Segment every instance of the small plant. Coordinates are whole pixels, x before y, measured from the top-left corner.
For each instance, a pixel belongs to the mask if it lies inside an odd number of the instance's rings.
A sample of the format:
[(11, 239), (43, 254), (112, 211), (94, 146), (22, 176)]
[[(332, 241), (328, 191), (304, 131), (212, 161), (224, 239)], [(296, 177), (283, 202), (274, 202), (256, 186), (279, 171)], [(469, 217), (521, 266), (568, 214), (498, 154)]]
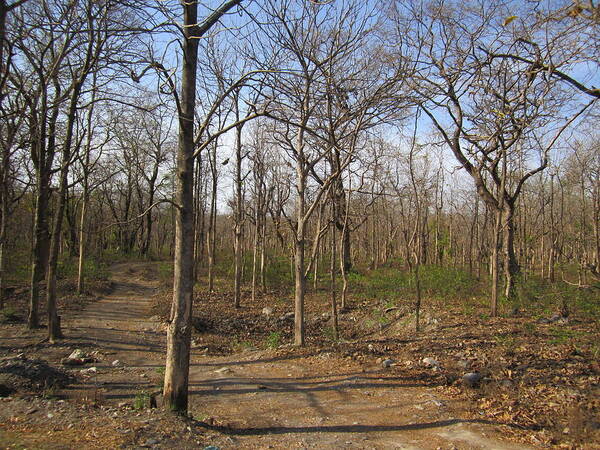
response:
[(267, 338), (267, 347), (273, 349), (278, 348), (280, 344), (281, 338), (281, 333), (279, 332), (271, 332)]
[(373, 328), (376, 324), (376, 321), (375, 321), (371, 319), (366, 319), (364, 323), (366, 328), (369, 329)]
[(336, 336), (335, 329), (332, 327), (327, 327), (324, 329), (324, 333), (325, 337), (333, 343), (338, 343), (340, 339), (339, 336)]
[(553, 338), (549, 340), (549, 343), (555, 345), (566, 344), (567, 342), (571, 342), (575, 339), (581, 336), (583, 333), (579, 331), (571, 330), (567, 328), (559, 327), (555, 327), (550, 331), (553, 337)]
[(253, 346), (251, 342), (247, 341), (239, 341), (235, 340), (232, 345), (233, 350), (237, 352), (241, 352), (252, 348)]
[(194, 414), (193, 419), (199, 422), (206, 422), (211, 416), (205, 413), (197, 413), (199, 414)]
[(52, 384), (45, 387), (44, 391), (43, 389), (42, 397), (47, 400), (52, 400), (57, 398), (57, 395), (58, 391), (55, 385)]
[(14, 322), (19, 321), (20, 317), (17, 313), (16, 309), (10, 306), (6, 307), (0, 311), (0, 318), (5, 322)]
[(164, 366), (160, 366), (155, 368), (156, 373), (160, 375), (164, 375), (165, 373), (165, 368)]
[(496, 341), (497, 345), (502, 347), (509, 353), (513, 352), (515, 348), (517, 343), (515, 337), (510, 334), (499, 334), (494, 337), (495, 342)]
[(468, 303), (464, 303), (462, 306), (463, 313), (464, 315), (469, 317), (473, 316), (475, 309), (473, 305)]
[(395, 299), (391, 299), (387, 301), (384, 306), (385, 309), (388, 309), (396, 307), (396, 301)]
[(533, 335), (536, 333), (537, 329), (535, 323), (531, 322), (526, 322), (523, 326), (523, 330), (526, 334)]
[(389, 324), (390, 320), (385, 314), (383, 311), (379, 310), (374, 310), (372, 314), (372, 316), (375, 322), (379, 324), (380, 327), (383, 327)]
[(141, 410), (149, 407), (151, 398), (150, 394), (147, 391), (143, 390), (136, 393), (136, 394), (133, 405), (134, 409), (139, 410)]

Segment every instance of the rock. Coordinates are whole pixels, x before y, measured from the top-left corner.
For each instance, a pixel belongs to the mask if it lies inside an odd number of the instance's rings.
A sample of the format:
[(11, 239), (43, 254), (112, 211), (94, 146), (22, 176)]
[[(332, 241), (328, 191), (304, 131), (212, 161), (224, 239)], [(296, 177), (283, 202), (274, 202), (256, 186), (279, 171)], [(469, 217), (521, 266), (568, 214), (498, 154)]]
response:
[(422, 363), (427, 367), (439, 367), (439, 365), (440, 365), (438, 361), (430, 357), (427, 357), (422, 359)]
[(87, 355), (80, 349), (76, 349), (67, 357), (70, 359), (85, 359)]
[(215, 370), (214, 373), (222, 374), (231, 373), (233, 372), (232, 369), (231, 369), (227, 367), (222, 367), (222, 368)]
[(375, 352), (375, 350), (373, 344), (368, 344), (368, 348), (369, 352)]
[(119, 360), (115, 360), (110, 364), (114, 367), (118, 367), (122, 365), (120, 361)]
[(280, 321), (286, 321), (293, 320), (294, 318), (294, 312), (290, 312), (286, 313), (279, 318)]
[(216, 446), (211, 445), (204, 447), (204, 449), (202, 450), (220, 450), (220, 448)]
[(95, 367), (91, 367), (84, 369), (80, 370), (80, 373), (85, 374), (96, 374), (97, 372), (97, 368)]
[(120, 402), (119, 404), (118, 402), (118, 407), (120, 408), (124, 408), (128, 406), (128, 403), (126, 402)]
[(562, 316), (557, 313), (554, 313), (549, 320), (551, 323), (556, 322), (560, 320)]
[(152, 439), (147, 439), (144, 444), (144, 446), (150, 446), (159, 444), (161, 442), (157, 439), (151, 438)]
[(564, 324), (568, 323), (568, 318), (560, 314), (556, 313), (549, 318), (541, 318), (537, 320), (537, 323), (544, 324), (556, 323), (560, 324)]
[(465, 370), (470, 368), (471, 364), (471, 362), (467, 360), (460, 360), (457, 364), (458, 367)]
[(392, 366), (393, 365), (395, 361), (392, 359), (386, 359), (381, 362), (383, 363), (381, 363), (384, 368), (388, 368)]
[(262, 314), (266, 316), (271, 316), (273, 313), (273, 309), (269, 307), (264, 307), (262, 310)]
[(483, 378), (481, 374), (476, 372), (470, 372), (463, 375), (462, 380), (463, 385), (469, 387), (473, 388), (478, 387), (482, 379)]
[(253, 352), (259, 350), (255, 347), (253, 346), (246, 346), (248, 347), (243, 347), (245, 348), (241, 351), (244, 353)]
[(86, 363), (93, 362), (96, 360), (94, 358), (90, 357), (81, 350), (76, 348), (69, 356), (65, 358), (61, 359), (61, 364), (69, 366), (73, 366), (82, 365)]
[(325, 312), (321, 314), (321, 318), (325, 321), (328, 321), (330, 318), (331, 317), (330, 314)]

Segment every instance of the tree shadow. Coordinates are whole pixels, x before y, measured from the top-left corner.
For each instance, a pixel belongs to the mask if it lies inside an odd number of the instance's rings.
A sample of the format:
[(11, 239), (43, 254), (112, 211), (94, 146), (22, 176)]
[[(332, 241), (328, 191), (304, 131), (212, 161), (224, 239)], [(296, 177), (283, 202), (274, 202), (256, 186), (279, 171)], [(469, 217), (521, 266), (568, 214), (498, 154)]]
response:
[(409, 431), (438, 428), (447, 427), (459, 424), (477, 424), (497, 426), (502, 425), (508, 426), (512, 428), (524, 429), (526, 428), (514, 424), (490, 421), (481, 419), (450, 419), (438, 421), (419, 423), (414, 423), (399, 425), (342, 425), (320, 426), (304, 426), (296, 427), (284, 426), (236, 428), (229, 426), (217, 425), (213, 425), (203, 422), (196, 422), (195, 425), (199, 428), (213, 431), (217, 431), (230, 436), (249, 436), (300, 433), (357, 433), (380, 432), (394, 432)]

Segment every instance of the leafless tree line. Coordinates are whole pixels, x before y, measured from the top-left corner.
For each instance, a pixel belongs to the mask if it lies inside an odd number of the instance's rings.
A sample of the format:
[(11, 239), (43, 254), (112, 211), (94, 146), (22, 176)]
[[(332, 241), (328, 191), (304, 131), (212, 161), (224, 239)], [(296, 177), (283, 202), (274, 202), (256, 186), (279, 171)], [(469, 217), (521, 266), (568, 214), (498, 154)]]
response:
[[(600, 201), (598, 135), (593, 128), (599, 94), (592, 77), (598, 63), (598, 6), (583, 2), (455, 2), (442, 0), (389, 2), (279, 0), (206, 2), (93, 0), (1, 0), (0, 5), (0, 114), (1, 164), (0, 283), (5, 284), (6, 269), (19, 251), (28, 253), (31, 273), (28, 326), (39, 327), (39, 296), (45, 291), (49, 341), (62, 338), (56, 302), (56, 282), (60, 258), (78, 258), (78, 291), (84, 290), (85, 259), (112, 252), (174, 259), (173, 305), (168, 329), (164, 403), (173, 410), (186, 411), (193, 287), (205, 269), (212, 290), (218, 259), (231, 255), (235, 283), (232, 307), (242, 307), (241, 284), (249, 281), (253, 297), (268, 288), (267, 269), (276, 258), (288, 258), (294, 283), (295, 345), (305, 345), (304, 302), (306, 292), (327, 267), (331, 296), (332, 325), (337, 334), (337, 309), (348, 307), (348, 272), (358, 263), (374, 268), (399, 261), (413, 273), (420, 311), (419, 267), (425, 264), (458, 266), (491, 281), (491, 314), (498, 314), (498, 298), (516, 299), (520, 279), (534, 274), (583, 286), (594, 282), (600, 269)], [(577, 279), (561, 271), (568, 266), (576, 267)], [(336, 278), (339, 274), (343, 284), (339, 307)]]

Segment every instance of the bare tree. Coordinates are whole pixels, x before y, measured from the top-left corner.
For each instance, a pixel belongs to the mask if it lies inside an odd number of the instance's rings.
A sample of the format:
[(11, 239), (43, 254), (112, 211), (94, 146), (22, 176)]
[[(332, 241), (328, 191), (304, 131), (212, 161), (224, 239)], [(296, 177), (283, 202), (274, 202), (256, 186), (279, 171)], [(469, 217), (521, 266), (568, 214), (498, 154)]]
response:
[(229, 0), (218, 7), (202, 21), (198, 21), (198, 6), (196, 2), (183, 3), (183, 24), (181, 42), (183, 53), (183, 60), (180, 93), (178, 97), (179, 131), (179, 139), (177, 155), (176, 222), (173, 298), (170, 322), (167, 331), (167, 351), (164, 390), (165, 408), (172, 411), (185, 414), (188, 406), (188, 386), (194, 271), (194, 241), (193, 186), (195, 142), (194, 129), (196, 94), (196, 78), (198, 59), (198, 40), (203, 36), (230, 10), (239, 4), (243, 0)]
[[(503, 234), (505, 278), (505, 296), (512, 300), (515, 296), (515, 283), (519, 269), (514, 250), (514, 216), (515, 206), (524, 185), (528, 179), (546, 168), (552, 148), (562, 133), (584, 110), (576, 109), (568, 119), (557, 126), (549, 120), (554, 112), (564, 107), (563, 98), (555, 87), (556, 82), (531, 69), (528, 63), (516, 64), (489, 56), (497, 52), (486, 48), (489, 42), (499, 48), (519, 46), (521, 42), (508, 27), (494, 28), (493, 23), (509, 15), (503, 7), (485, 8), (475, 3), (459, 12), (456, 8), (443, 2), (432, 2), (425, 7), (416, 3), (398, 12), (398, 23), (409, 28), (398, 27), (408, 32), (408, 53), (417, 63), (414, 89), (421, 98), (421, 107), (461, 165), (474, 181), (480, 196), (496, 214), (496, 231)], [(521, 172), (514, 163), (525, 152), (537, 153), (537, 161)], [(491, 313), (497, 314), (497, 296), (493, 281)], [(498, 256), (492, 256), (493, 278), (497, 278)], [(498, 236), (493, 247), (494, 252), (498, 251), (500, 240)], [(555, 94), (548, 98), (551, 88)]]

